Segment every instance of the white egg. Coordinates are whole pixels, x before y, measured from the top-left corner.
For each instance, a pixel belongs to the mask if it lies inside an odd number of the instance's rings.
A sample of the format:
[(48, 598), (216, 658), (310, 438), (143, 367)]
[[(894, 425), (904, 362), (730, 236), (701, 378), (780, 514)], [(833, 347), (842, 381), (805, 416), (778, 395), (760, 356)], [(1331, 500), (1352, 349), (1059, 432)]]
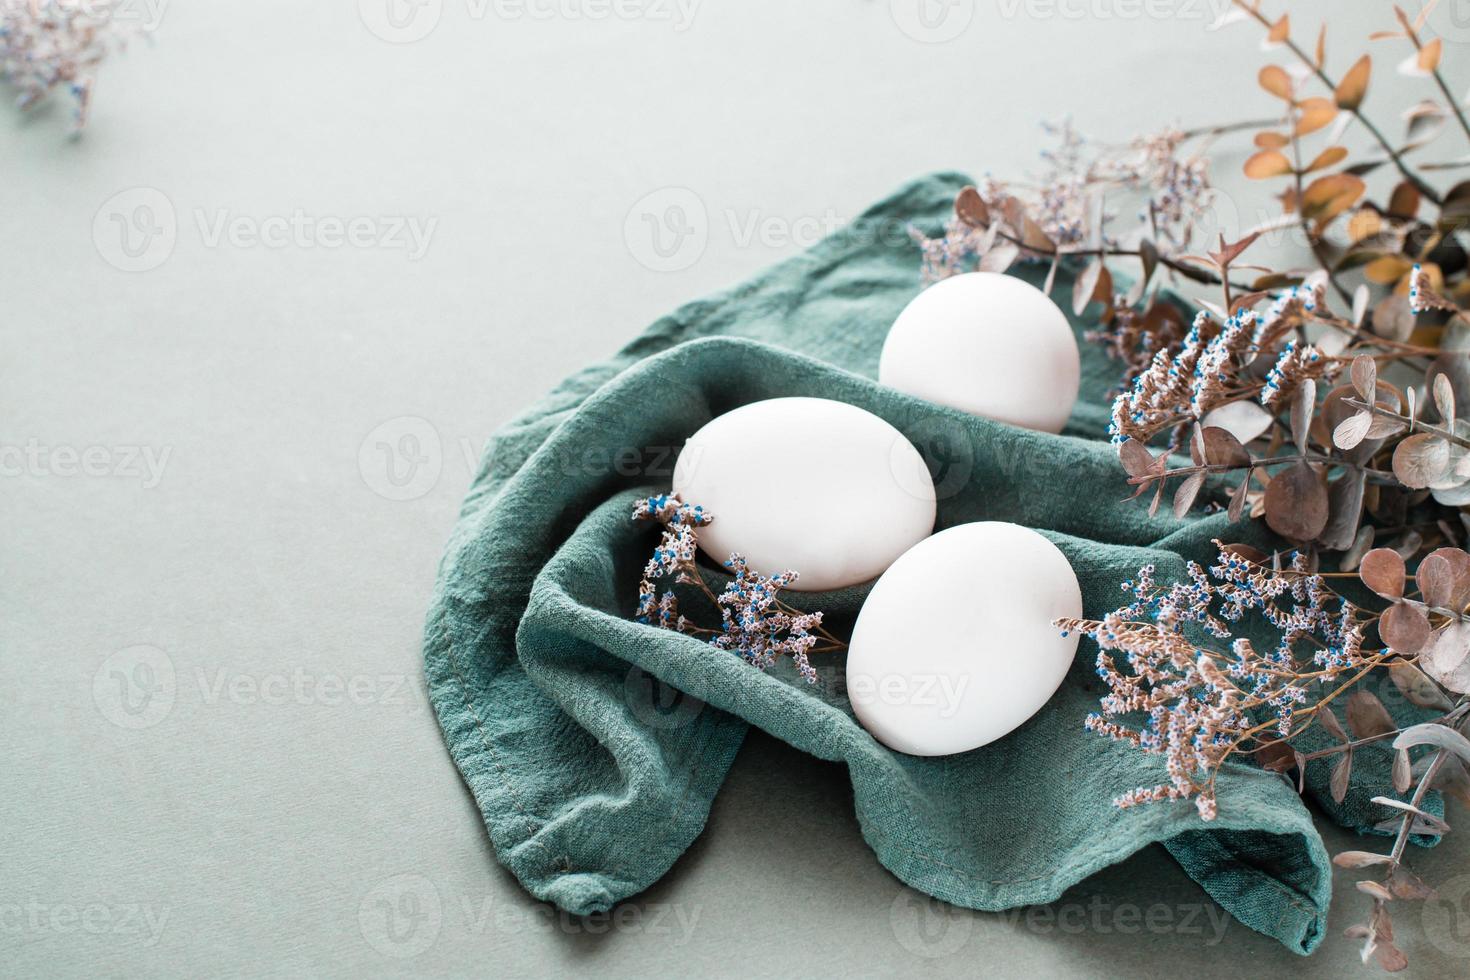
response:
[(1080, 381), (1080, 358), (1075, 338), (1062, 310), (1039, 289), (1014, 276), (978, 271), (942, 279), (926, 289), (907, 305), (891, 327), (880, 356), (879, 383), (944, 405), (1022, 427), (1054, 433), (1061, 431), (1077, 399)]
[(790, 397), (754, 402), (715, 418), (689, 438), (676, 464), (672, 487), (687, 502), (703, 506), (715, 519), (699, 533), (701, 549), (720, 563), (739, 551), (754, 570), (771, 576), (792, 569), (800, 575), (793, 588), (810, 592), (869, 582), (933, 529), (936, 508), (933, 482), (919, 452), (897, 429), (873, 414), (846, 403), (820, 398)]
[(936, 756), (968, 751), (999, 739), (1033, 716), (1057, 690), (1074, 659), (1078, 635), (1063, 637), (1051, 623), (1058, 618), (1081, 618), (1081, 590), (1069, 562), (1056, 546), (1033, 530), (1009, 523), (983, 522), (950, 527), (913, 546), (878, 580), (861, 609), (852, 634), (846, 668), (848, 694), (858, 720), (868, 732), (888, 747), (911, 755)]

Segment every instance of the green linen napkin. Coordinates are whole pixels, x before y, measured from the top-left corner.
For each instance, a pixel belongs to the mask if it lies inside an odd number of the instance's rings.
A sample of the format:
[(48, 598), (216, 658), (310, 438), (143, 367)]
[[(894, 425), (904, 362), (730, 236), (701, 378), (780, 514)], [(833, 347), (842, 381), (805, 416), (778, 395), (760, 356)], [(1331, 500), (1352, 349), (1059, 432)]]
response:
[[(1104, 430), (1118, 365), (1083, 341), (1083, 395), (1063, 436), (1024, 431), (946, 409), (882, 387), (873, 380), (887, 327), (920, 288), (918, 251), (902, 230), (911, 222), (932, 234), (942, 226), (965, 176), (943, 174), (916, 181), (808, 252), (722, 294), (690, 304), (660, 320), (612, 359), (579, 372), (496, 434), (486, 452), (447, 549), (426, 627), (426, 675), (446, 743), (481, 809), (498, 857), (532, 894), (577, 915), (604, 910), (660, 878), (698, 835), (747, 729), (752, 724), (814, 756), (848, 765), (861, 832), (880, 862), (907, 884), (955, 905), (991, 910), (1056, 900), (1070, 885), (1158, 841), (1209, 894), (1242, 922), (1305, 954), (1323, 937), (1330, 891), (1330, 862), (1304, 803), (1282, 777), (1237, 764), (1220, 777), (1220, 817), (1206, 825), (1188, 801), (1117, 811), (1110, 802), (1126, 789), (1163, 782), (1162, 762), (1083, 730), (1104, 689), (1094, 671), (1095, 645), (1085, 640), (1061, 689), (1031, 721), (996, 743), (955, 757), (915, 758), (888, 751), (856, 723), (844, 692), (841, 657), (819, 658), (820, 682), (808, 687), (786, 663), (765, 674), (692, 638), (633, 623), (638, 579), (659, 529), (629, 519), (634, 500), (668, 488), (675, 448), (709, 419), (751, 401), (794, 394), (840, 399), (877, 414), (906, 434), (930, 462), (939, 496), (937, 527), (999, 519), (1037, 528), (1062, 549), (1077, 571), (1089, 617), (1121, 605), (1119, 583), (1152, 561), (1162, 581), (1183, 574), (1185, 559), (1209, 560), (1212, 538), (1249, 539), (1260, 525), (1228, 526), (1225, 516), (1152, 517), (1130, 493)], [(840, 631), (851, 623), (867, 588), (797, 597)], [(1344, 807), (1325, 807), (1351, 826), (1382, 818), (1358, 782)], [(1053, 295), (1069, 310), (1071, 278), (1063, 274)], [(1017, 271), (1037, 283), (1044, 268)]]

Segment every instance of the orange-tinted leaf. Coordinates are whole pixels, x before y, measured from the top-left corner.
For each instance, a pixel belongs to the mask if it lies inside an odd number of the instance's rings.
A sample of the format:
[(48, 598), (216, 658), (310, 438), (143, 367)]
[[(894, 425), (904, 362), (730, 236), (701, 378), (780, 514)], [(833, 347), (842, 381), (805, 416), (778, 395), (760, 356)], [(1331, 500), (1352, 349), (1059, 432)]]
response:
[(1307, 165), (1306, 172), (1312, 172), (1329, 168), (1344, 160), (1347, 155), (1347, 149), (1339, 145), (1334, 145), (1326, 148)]
[(1290, 24), (1288, 15), (1283, 15), (1271, 28), (1266, 39), (1269, 44), (1280, 44), (1285, 42), (1290, 36)]
[(1300, 204), (1300, 210), (1304, 217), (1317, 220), (1321, 224), (1325, 224), (1352, 206), (1364, 193), (1366, 186), (1363, 179), (1347, 172), (1319, 177), (1304, 190)]
[(1381, 256), (1369, 263), (1364, 269), (1364, 275), (1372, 282), (1387, 285), (1392, 285), (1396, 283), (1405, 275), (1412, 270), (1413, 261), (1399, 254)]
[(1319, 130), (1333, 122), (1340, 110), (1333, 100), (1321, 97), (1314, 97), (1302, 101), (1299, 106), (1300, 112), (1296, 126), (1297, 135), (1305, 135)]
[(1339, 83), (1334, 93), (1335, 101), (1339, 107), (1348, 110), (1355, 110), (1360, 106), (1365, 97), (1371, 73), (1371, 56), (1364, 54), (1352, 67)]
[(1286, 135), (1272, 131), (1263, 131), (1256, 134), (1253, 141), (1259, 149), (1281, 149), (1288, 145), (1290, 141)]
[(1291, 101), (1293, 97), (1291, 78), (1285, 69), (1277, 65), (1265, 65), (1258, 74), (1258, 81), (1262, 88), (1269, 93), (1287, 101)]
[(1264, 150), (1248, 158), (1244, 165), (1244, 174), (1251, 179), (1266, 179), (1292, 173), (1293, 169), (1290, 160), (1283, 154), (1275, 150)]
[(1418, 68), (1427, 74), (1436, 70), (1440, 64), (1443, 44), (1442, 39), (1435, 38), (1423, 47), (1418, 53)]
[(1325, 48), (1326, 24), (1324, 23), (1320, 29), (1316, 43), (1315, 52), (1314, 67), (1320, 70), (1325, 63)]

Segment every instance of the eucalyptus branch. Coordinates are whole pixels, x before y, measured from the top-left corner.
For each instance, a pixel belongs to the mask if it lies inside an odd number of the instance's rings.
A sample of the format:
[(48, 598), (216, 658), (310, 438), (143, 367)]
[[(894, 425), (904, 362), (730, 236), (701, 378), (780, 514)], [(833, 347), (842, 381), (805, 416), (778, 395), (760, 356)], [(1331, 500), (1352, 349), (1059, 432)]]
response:
[[(1365, 114), (1357, 106), (1348, 110), (1365, 128), (1378, 143), (1403, 176), (1425, 197), (1437, 205), (1443, 202), (1438, 192), (1405, 163), (1401, 155)], [(1330, 91), (1336, 93), (1337, 85), (1313, 59), (1307, 55), (1293, 39), (1287, 37), (1284, 42), (1289, 49)], [(1269, 30), (1273, 25), (1257, 8), (1242, 0), (1233, 0), (1234, 4)]]

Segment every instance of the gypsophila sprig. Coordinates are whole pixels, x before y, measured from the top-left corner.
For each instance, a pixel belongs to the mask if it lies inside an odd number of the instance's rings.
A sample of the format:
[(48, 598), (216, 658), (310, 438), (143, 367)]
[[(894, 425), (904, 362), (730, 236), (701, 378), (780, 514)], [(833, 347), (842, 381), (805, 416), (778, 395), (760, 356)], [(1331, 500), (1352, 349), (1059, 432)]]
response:
[(0, 78), (18, 91), (17, 106), (24, 111), (39, 105), (55, 92), (64, 90), (73, 101), (72, 132), (77, 134), (85, 126), (90, 111), (98, 66), (110, 55), (127, 47), (128, 42), (144, 33), (142, 26), (126, 22), (117, 16), (124, 6), (121, 0), (94, 0), (84, 3), (55, 0), (0, 0)]
[[(752, 570), (742, 556), (733, 553), (724, 564), (733, 578), (717, 595), (706, 582), (697, 564), (698, 530), (715, 519), (700, 506), (686, 503), (674, 492), (642, 499), (634, 505), (632, 519), (659, 521), (664, 527), (660, 540), (642, 573), (636, 617), (638, 622), (703, 638), (717, 649), (731, 652), (762, 671), (773, 666), (783, 657), (789, 657), (806, 683), (816, 683), (818, 676), (809, 656), (845, 649), (845, 644), (822, 628), (823, 613), (798, 611), (781, 600), (780, 593), (798, 579), (798, 573), (788, 570), (771, 577)], [(721, 629), (701, 627), (680, 613), (677, 595), (671, 587), (660, 593), (657, 585), (662, 580), (698, 589), (721, 613)]]

